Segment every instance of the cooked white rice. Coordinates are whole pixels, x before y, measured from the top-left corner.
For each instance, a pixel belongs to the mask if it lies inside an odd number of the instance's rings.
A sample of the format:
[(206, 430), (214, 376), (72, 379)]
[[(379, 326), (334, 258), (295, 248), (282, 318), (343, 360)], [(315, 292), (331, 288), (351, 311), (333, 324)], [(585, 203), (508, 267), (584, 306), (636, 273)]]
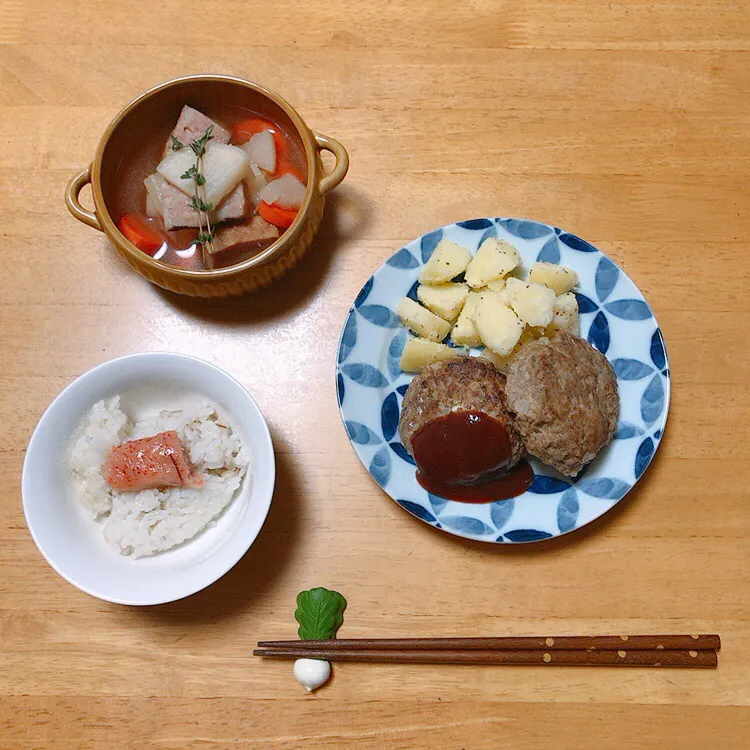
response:
[[(193, 537), (212, 523), (231, 502), (249, 468), (250, 452), (225, 418), (220, 418), (215, 407), (206, 400), (196, 399), (179, 409), (161, 411), (134, 423), (120, 408), (120, 396), (97, 402), (83, 421), (73, 441), (68, 458), (68, 464), (78, 500), (91, 516), (101, 522), (105, 539), (122, 554), (143, 557), (167, 550)], [(198, 489), (175, 488), (122, 492), (114, 490), (105, 482), (101, 468), (111, 448), (129, 440), (150, 436), (175, 429), (186, 448), (195, 471), (204, 477), (204, 486)]]

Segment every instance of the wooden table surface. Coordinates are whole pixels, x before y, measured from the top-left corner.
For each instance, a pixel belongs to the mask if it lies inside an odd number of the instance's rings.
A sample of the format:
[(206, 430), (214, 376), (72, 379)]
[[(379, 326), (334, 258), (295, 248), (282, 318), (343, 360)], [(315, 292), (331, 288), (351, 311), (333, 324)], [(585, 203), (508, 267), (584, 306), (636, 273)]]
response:
[[(750, 515), (747, 488), (750, 411), (747, 297), (750, 292), (750, 3), (744, 0), (430, 2), (162, 0), (56, 1), (0, 0), (0, 352), (0, 639), (0, 748), (322, 748), (747, 748), (750, 744)], [(370, 272), (403, 243), (434, 226), (487, 214), (528, 217), (562, 226), (594, 243), (619, 263), (644, 292), (663, 329), (673, 368), (673, 399), (665, 442), (636, 492), (593, 526), (548, 544), (498, 548), (450, 537), (412, 519), (378, 490), (349, 447), (336, 407), (333, 374), (336, 341), (348, 306)], [(19, 482), (26, 443), (45, 405), (72, 379), (104, 360), (134, 352), (165, 350), (195, 354), (227, 369), (250, 389), (269, 420), (278, 456), (277, 490), (267, 523), (253, 548), (231, 572), (204, 592), (170, 605), (139, 609), (99, 602), (66, 583), (45, 564), (23, 524)], [(350, 176), (331, 198), (315, 249), (283, 283), (244, 299), (202, 303), (163, 292), (131, 273), (100, 234), (74, 221), (62, 202), (65, 181), (91, 159), (105, 125), (128, 99), (161, 80), (191, 72), (228, 72), (262, 82), (289, 98), (312, 127), (340, 139), (351, 150)], [(724, 643), (718, 671), (677, 671), (340, 665), (328, 687), (308, 696), (291, 677), (291, 664), (263, 662), (249, 655), (257, 638), (295, 636), (294, 603), (296, 592), (317, 584), (339, 589), (350, 602), (341, 636), (434, 634), (719, 632)]]

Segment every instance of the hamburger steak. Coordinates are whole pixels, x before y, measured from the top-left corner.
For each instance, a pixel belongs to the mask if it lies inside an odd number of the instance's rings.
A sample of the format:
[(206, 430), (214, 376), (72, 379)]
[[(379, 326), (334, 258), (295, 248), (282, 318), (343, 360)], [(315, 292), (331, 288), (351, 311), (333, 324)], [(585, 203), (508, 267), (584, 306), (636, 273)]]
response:
[(512, 360), (508, 368), (505, 395), (514, 423), (528, 452), (565, 475), (574, 476), (610, 441), (616, 426), (619, 410), (619, 400), (615, 375), (607, 359), (586, 341), (568, 333), (561, 332), (551, 339), (543, 338), (525, 345)]
[(439, 362), (425, 367), (412, 381), (404, 397), (398, 428), (403, 443), (421, 471), (447, 483), (471, 484), (510, 469), (524, 456), (524, 447), (508, 413), (505, 396), (505, 376), (486, 360), (475, 357), (460, 357)]

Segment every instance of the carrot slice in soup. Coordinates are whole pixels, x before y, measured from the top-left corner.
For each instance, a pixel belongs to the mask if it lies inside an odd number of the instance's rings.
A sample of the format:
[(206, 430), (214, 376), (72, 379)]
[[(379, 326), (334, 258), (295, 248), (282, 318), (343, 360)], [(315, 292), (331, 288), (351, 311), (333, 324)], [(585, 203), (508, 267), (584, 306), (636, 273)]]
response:
[(306, 183), (301, 170), (291, 163), (286, 154), (283, 157), (277, 158), (277, 163), (276, 170), (274, 173), (274, 178), (278, 178), (286, 174), (290, 174), (299, 179), (301, 183)]
[(231, 140), (233, 144), (240, 145), (246, 142), (254, 135), (264, 130), (269, 130), (273, 132), (277, 129), (272, 122), (257, 118), (250, 118), (235, 123), (231, 128)]
[(117, 223), (118, 228), (126, 238), (141, 250), (151, 255), (162, 246), (164, 239), (161, 234), (157, 229), (150, 225), (146, 218), (138, 214), (124, 214)]
[(231, 128), (232, 132), (231, 142), (235, 145), (240, 145), (247, 142), (252, 136), (264, 130), (269, 130), (272, 134), (276, 150), (277, 161), (274, 176), (279, 177), (289, 172), (304, 182), (301, 170), (290, 161), (288, 142), (282, 131), (273, 122), (260, 118), (250, 118), (238, 122)]
[(251, 118), (237, 122), (231, 127), (232, 136), (231, 140), (234, 145), (240, 145), (247, 142), (252, 136), (265, 130), (269, 130), (273, 136), (277, 152), (277, 158), (281, 158), (286, 152), (286, 144), (284, 136), (275, 124), (270, 121), (258, 118)]
[(274, 204), (269, 204), (262, 200), (258, 205), (257, 210), (259, 215), (268, 222), (280, 228), (288, 228), (292, 223), (297, 213), (297, 209), (282, 208)]

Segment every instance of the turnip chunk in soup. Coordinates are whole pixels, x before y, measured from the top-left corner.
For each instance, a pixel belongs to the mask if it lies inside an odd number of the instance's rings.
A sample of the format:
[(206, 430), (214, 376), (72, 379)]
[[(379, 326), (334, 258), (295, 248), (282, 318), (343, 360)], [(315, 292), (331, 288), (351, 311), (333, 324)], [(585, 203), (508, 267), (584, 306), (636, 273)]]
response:
[(267, 184), (260, 192), (260, 199), (268, 204), (276, 204), (283, 208), (296, 209), (300, 207), (304, 198), (306, 187), (298, 178), (291, 174), (286, 174), (281, 177)]
[[(201, 161), (201, 174), (205, 181), (201, 187), (204, 202), (214, 207), (218, 206), (221, 200), (233, 190), (250, 172), (250, 164), (243, 150), (235, 146), (209, 141)], [(157, 171), (169, 182), (188, 196), (194, 195), (196, 188), (195, 178), (186, 176), (196, 167), (197, 158), (192, 149), (183, 149), (170, 153), (157, 167)]]
[(163, 187), (168, 184), (162, 175), (155, 173), (145, 179), (144, 182), (147, 192), (146, 212), (148, 217), (163, 217)]
[(276, 169), (277, 159), (275, 142), (273, 136), (270, 131), (265, 130), (252, 136), (246, 143), (241, 146), (251, 163), (266, 172), (273, 173)]
[(253, 204), (255, 207), (261, 201), (260, 194), (261, 190), (268, 184), (268, 180), (262, 170), (256, 165), (251, 162), (251, 170), (250, 174), (246, 180), (246, 183), (250, 193), (250, 197)]

